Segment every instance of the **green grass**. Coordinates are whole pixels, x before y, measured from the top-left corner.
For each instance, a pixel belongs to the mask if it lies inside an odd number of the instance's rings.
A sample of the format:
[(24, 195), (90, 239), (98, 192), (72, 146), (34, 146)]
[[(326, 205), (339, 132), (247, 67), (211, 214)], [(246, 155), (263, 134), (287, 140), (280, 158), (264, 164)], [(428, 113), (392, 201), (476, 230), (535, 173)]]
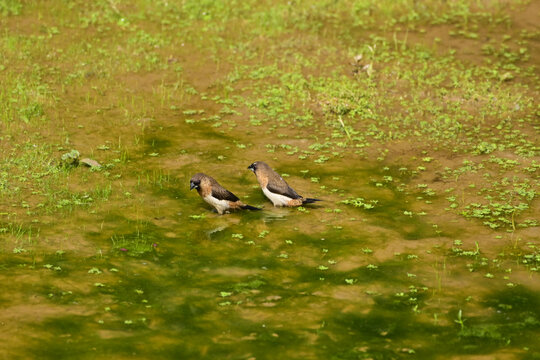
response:
[(129, 235), (125, 235), (115, 236), (111, 237), (112, 247), (115, 250), (119, 253), (124, 253), (128, 255), (128, 256), (139, 257), (148, 253), (151, 253), (157, 245), (151, 238), (139, 232)]
[[(35, 334), (32, 342), (14, 350), (0, 346), (8, 358), (71, 353), (155, 356), (164, 358), (263, 357), (278, 347), (286, 356), (342, 359), (387, 357), (480, 356), (502, 351), (539, 357), (534, 341), (538, 318), (534, 286), (540, 263), (538, 250), (539, 126), (538, 30), (530, 25), (535, 3), (524, 1), (369, 1), (158, 1), (30, 2), (0, 0), (0, 135), (0, 270), (8, 279), (1, 303), (21, 320), (18, 329)], [(325, 200), (315, 206), (290, 209), (273, 208), (246, 167), (255, 160), (268, 161), (301, 195)], [(214, 214), (196, 193), (189, 191), (189, 177), (199, 171), (209, 172), (247, 203), (265, 208), (259, 213)], [(17, 305), (26, 298), (48, 309), (30, 323)], [(100, 162), (100, 169), (76, 165), (84, 157)], [(17, 343), (24, 336), (13, 330), (5, 343)], [(50, 333), (68, 341), (50, 345)]]

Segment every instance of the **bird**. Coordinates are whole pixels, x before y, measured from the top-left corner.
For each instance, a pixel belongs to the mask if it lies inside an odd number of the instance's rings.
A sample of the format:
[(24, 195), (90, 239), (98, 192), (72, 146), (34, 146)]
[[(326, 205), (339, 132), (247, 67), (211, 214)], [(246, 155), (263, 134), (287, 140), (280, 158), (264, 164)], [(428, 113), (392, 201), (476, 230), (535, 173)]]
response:
[(197, 173), (190, 179), (190, 190), (197, 189), (198, 194), (208, 203), (214, 207), (220, 215), (229, 210), (243, 209), (248, 210), (262, 210), (262, 209), (245, 204), (239, 200), (239, 198), (223, 187), (213, 178), (203, 173)]
[(305, 198), (300, 195), (288, 185), (286, 181), (266, 163), (261, 161), (257, 161), (248, 166), (248, 169), (254, 172), (265, 196), (276, 206), (280, 206), (293, 207), (316, 202), (322, 200), (311, 198)]

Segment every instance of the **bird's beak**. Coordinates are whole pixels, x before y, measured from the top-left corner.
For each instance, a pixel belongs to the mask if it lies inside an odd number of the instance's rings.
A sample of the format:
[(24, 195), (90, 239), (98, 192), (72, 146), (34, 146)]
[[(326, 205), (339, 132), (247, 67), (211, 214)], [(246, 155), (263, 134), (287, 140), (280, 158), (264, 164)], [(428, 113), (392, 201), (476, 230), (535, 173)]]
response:
[(253, 165), (249, 165), (251, 166), (248, 166), (248, 169), (254, 172), (255, 172), (255, 169)]
[(190, 190), (192, 190), (197, 187), (193, 182), (190, 182)]

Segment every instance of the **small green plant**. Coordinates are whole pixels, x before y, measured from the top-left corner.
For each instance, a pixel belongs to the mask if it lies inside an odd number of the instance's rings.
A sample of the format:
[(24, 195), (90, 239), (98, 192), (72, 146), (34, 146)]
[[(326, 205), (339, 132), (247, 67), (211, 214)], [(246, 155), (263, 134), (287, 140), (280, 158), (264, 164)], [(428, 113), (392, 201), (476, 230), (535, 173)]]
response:
[(357, 198), (350, 198), (342, 201), (340, 202), (347, 205), (351, 205), (355, 207), (361, 208), (365, 210), (370, 210), (376, 207), (377, 203), (378, 205), (378, 200), (369, 200), (369, 201), (363, 198), (359, 197)]
[[(111, 237), (112, 247), (115, 251), (134, 257), (139, 257), (145, 255), (154, 251), (157, 246), (157, 243), (151, 241), (149, 237), (139, 232), (127, 235), (115, 235)], [(90, 269), (95, 273), (96, 273), (97, 268)]]
[(77, 166), (79, 163), (79, 159), (80, 155), (79, 151), (75, 150), (71, 150), (70, 152), (64, 153), (61, 157), (61, 161), (63, 165), (67, 167), (70, 166)]
[(455, 323), (459, 324), (460, 328), (460, 331), (463, 332), (465, 327), (465, 323), (466, 319), (463, 318), (462, 310), (460, 308), (457, 315), (457, 319), (454, 320)]
[(19, 15), (21, 11), (23, 6), (21, 2), (17, 0), (1, 0), (0, 3), (0, 15), (6, 16), (13, 15)]

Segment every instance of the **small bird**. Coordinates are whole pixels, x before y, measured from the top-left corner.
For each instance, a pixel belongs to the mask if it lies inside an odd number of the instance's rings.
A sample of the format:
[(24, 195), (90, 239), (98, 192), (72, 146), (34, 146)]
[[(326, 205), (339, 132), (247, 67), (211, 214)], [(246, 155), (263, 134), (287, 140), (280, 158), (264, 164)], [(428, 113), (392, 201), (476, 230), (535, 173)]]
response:
[(254, 172), (263, 192), (267, 198), (271, 200), (274, 206), (282, 206), (293, 207), (316, 202), (322, 200), (311, 198), (305, 198), (296, 193), (287, 183), (284, 179), (267, 164), (261, 161), (256, 161), (247, 168)]
[(220, 215), (229, 210), (243, 209), (252, 210), (262, 210), (259, 208), (248, 205), (241, 202), (238, 197), (223, 187), (213, 178), (203, 173), (197, 173), (190, 179), (190, 190), (196, 189), (201, 197), (208, 203), (214, 207)]

